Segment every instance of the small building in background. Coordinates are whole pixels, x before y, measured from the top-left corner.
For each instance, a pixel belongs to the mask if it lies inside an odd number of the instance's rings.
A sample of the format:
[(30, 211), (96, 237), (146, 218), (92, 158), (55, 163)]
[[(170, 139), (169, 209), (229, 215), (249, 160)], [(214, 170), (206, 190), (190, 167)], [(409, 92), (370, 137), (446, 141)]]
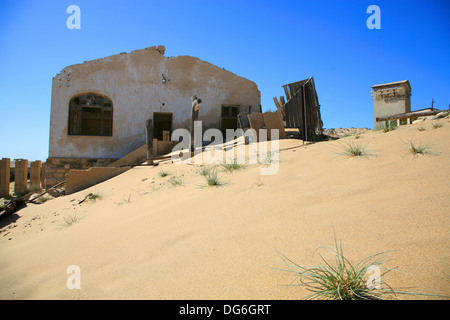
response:
[(448, 110), (443, 111), (434, 107), (434, 98), (430, 108), (425, 108), (413, 111), (411, 111), (411, 102), (410, 98), (411, 94), (411, 87), (408, 80), (376, 85), (372, 87), (372, 94), (374, 106), (374, 128), (379, 129), (387, 127), (404, 125), (413, 123), (416, 121), (422, 121), (428, 117), (432, 119), (438, 119), (448, 114)]
[(411, 112), (411, 87), (408, 80), (381, 84), (372, 86), (372, 95), (374, 107), (374, 127), (376, 128), (378, 124), (377, 122), (377, 118), (382, 118), (405, 113)]

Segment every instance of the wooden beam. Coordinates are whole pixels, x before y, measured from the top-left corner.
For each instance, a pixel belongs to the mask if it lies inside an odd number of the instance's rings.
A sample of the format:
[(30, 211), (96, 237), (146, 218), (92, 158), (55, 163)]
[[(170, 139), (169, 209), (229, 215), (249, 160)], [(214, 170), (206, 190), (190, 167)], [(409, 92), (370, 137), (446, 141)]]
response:
[(147, 119), (149, 120), (146, 120), (145, 130), (146, 135), (147, 155), (147, 160), (148, 164), (152, 164), (153, 162), (153, 160), (151, 160), (153, 156), (153, 128), (152, 119)]
[(288, 86), (284, 86), (285, 96), (286, 94), (286, 99), (289, 101), (292, 97), (291, 98), (290, 92), (287, 87)]
[(280, 96), (280, 101), (281, 109), (280, 109), (282, 113), (283, 117), (287, 116), (286, 115), (286, 111), (285, 108), (286, 104), (285, 100), (283, 96)]
[(276, 97), (273, 98), (276, 108), (279, 109), (281, 108), (279, 107), (281, 107), (279, 102), (278, 101)]

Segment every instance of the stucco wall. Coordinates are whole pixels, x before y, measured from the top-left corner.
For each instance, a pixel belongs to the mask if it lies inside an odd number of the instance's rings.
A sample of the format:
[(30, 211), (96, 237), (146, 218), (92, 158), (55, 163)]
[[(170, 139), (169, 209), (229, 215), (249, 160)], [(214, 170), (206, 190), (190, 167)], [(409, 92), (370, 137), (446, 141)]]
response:
[[(181, 127), (188, 128), (191, 111), (192, 95), (198, 95), (202, 100), (199, 119), (203, 121), (204, 129), (210, 127), (220, 128), (221, 105), (238, 105), (245, 108), (250, 105), (259, 110), (260, 102), (260, 93), (255, 83), (209, 63), (190, 56), (167, 57), (163, 55), (164, 47), (151, 47), (87, 62), (67, 67), (52, 80), (52, 96), (49, 153), (49, 157), (88, 158), (120, 158), (141, 146), (145, 143), (145, 119), (153, 119), (153, 112), (173, 112), (173, 130)], [(69, 101), (74, 95), (90, 92), (104, 95), (111, 99), (113, 104), (113, 136), (82, 136), (68, 135), (68, 123)], [(163, 76), (167, 80), (163, 83)]]
[(411, 112), (410, 97), (410, 92), (411, 90), (408, 83), (403, 82), (401, 83), (395, 83), (383, 85), (374, 86), (372, 92), (374, 107), (374, 120), (375, 126), (377, 125), (376, 118), (379, 117), (383, 117), (402, 113)]

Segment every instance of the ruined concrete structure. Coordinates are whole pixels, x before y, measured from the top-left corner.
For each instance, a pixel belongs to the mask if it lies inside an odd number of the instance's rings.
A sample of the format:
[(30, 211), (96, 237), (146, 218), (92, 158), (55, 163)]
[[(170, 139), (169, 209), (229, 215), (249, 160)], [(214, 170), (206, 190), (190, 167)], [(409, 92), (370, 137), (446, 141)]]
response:
[(400, 81), (376, 85), (372, 87), (372, 95), (374, 107), (374, 125), (377, 126), (377, 118), (392, 116), (393, 115), (411, 112), (411, 103), (410, 99), (411, 93), (411, 87), (408, 80)]
[(411, 94), (411, 87), (408, 80), (401, 81), (372, 86), (372, 94), (374, 106), (374, 128), (376, 129), (388, 126), (394, 125), (398, 126), (406, 124), (410, 124), (420, 118), (437, 115), (443, 112), (439, 109), (433, 107), (433, 101), (431, 107), (413, 111), (411, 111), (411, 102), (410, 98)]
[(104, 167), (121, 158), (145, 144), (145, 123), (148, 118), (153, 120), (153, 138), (162, 141), (168, 141), (172, 131), (178, 128), (190, 128), (192, 96), (197, 95), (203, 100), (199, 120), (203, 121), (203, 130), (210, 128), (217, 128), (223, 131), (227, 129), (237, 129), (237, 114), (245, 114), (261, 110), (260, 101), (260, 93), (255, 83), (209, 63), (190, 56), (164, 57), (165, 47), (158, 46), (116, 55), (67, 67), (53, 78), (52, 89), (49, 153), (46, 170), (46, 185), (51, 186), (65, 179), (70, 169), (86, 169), (93, 166)]

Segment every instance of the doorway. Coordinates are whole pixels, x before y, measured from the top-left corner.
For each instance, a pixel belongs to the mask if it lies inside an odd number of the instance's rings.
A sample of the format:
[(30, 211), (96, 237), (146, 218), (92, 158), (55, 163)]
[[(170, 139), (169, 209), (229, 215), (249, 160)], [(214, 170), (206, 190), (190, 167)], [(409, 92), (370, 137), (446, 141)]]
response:
[(161, 141), (170, 141), (170, 137), (172, 130), (172, 123), (173, 113), (167, 113), (155, 112), (153, 115), (153, 138), (158, 140)]
[(237, 119), (239, 112), (239, 107), (237, 106), (222, 106), (221, 114), (222, 132), (222, 133), (225, 137), (226, 133), (226, 129), (231, 129), (236, 130), (237, 128)]

